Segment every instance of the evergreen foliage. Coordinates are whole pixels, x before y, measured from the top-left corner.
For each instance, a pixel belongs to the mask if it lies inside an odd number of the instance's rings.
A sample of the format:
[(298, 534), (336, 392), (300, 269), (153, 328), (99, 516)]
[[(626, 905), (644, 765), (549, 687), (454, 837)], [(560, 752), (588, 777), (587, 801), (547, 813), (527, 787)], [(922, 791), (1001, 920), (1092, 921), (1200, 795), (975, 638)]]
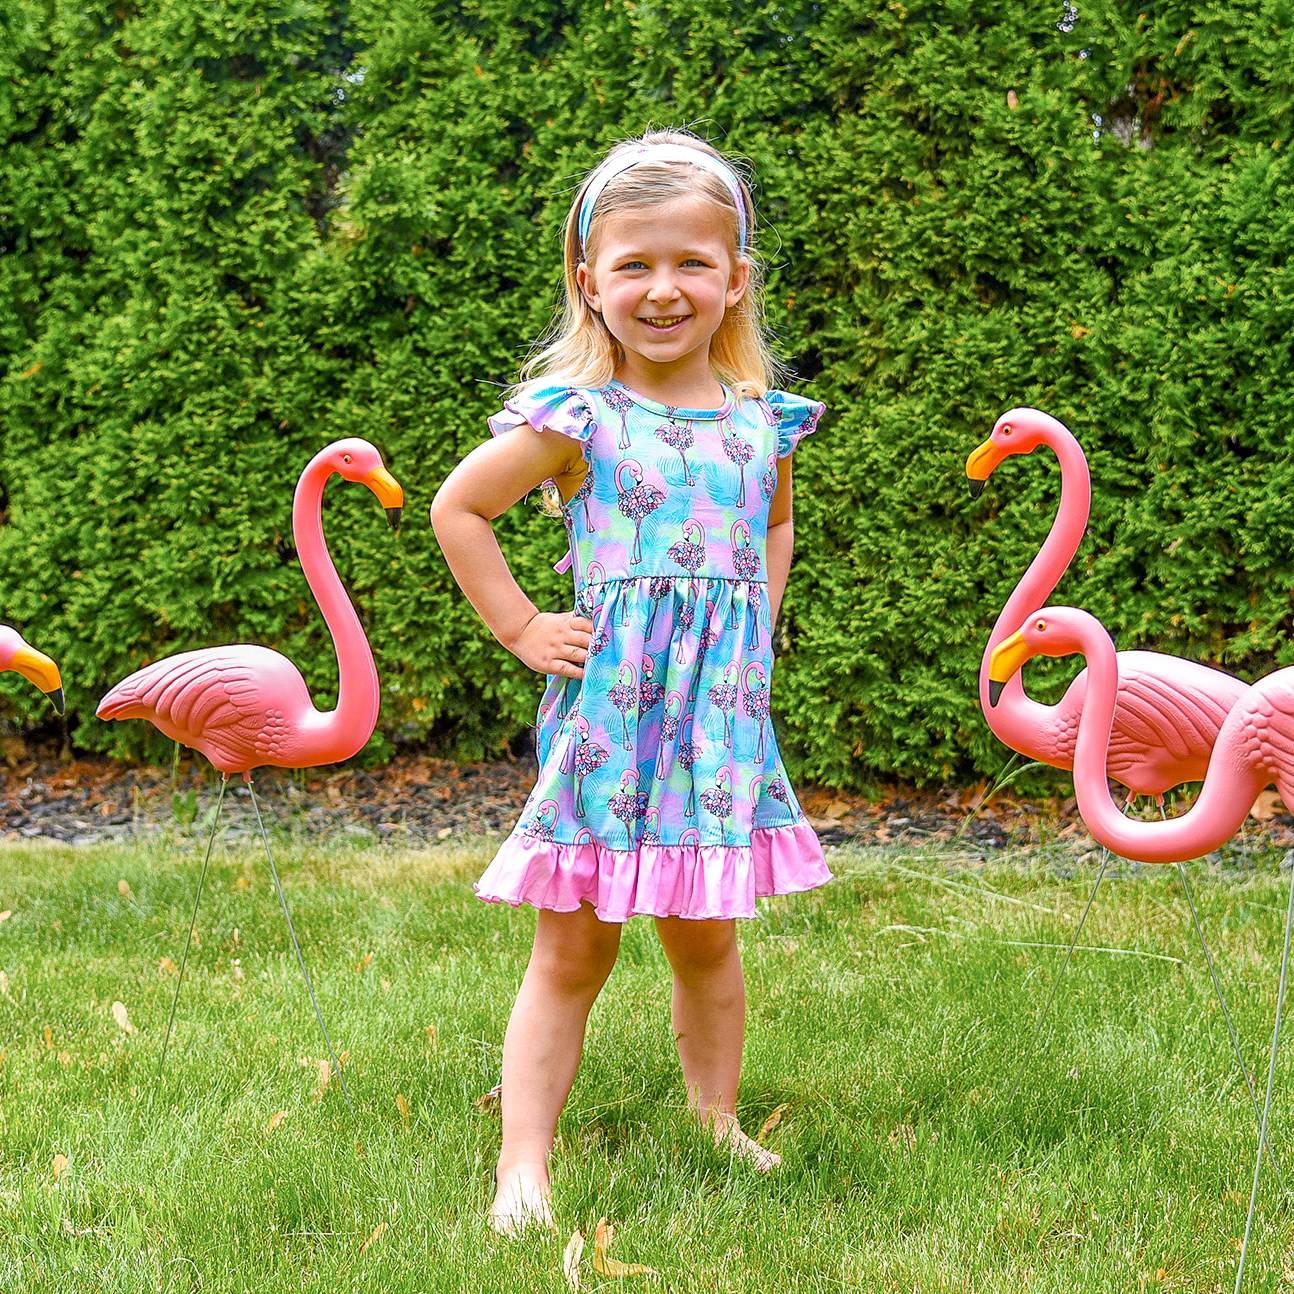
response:
[[(782, 743), (801, 774), (844, 786), (891, 774), (925, 781), (996, 771), (1006, 756), (979, 716), (974, 683), (988, 626), (1044, 536), (1058, 494), (1055, 462), (1043, 456), (1007, 463), (972, 504), (962, 466), (1003, 408), (1032, 403), (1067, 421), (1087, 450), (1096, 489), (1089, 538), (1056, 598), (1089, 607), (1129, 646), (1155, 647), (1224, 665), (1248, 678), (1292, 662), (1291, 346), (1294, 287), (1289, 0), (1138, 6), (1103, 0), (1035, 4), (731, 3), (715, 0), (218, 1), (12, 0), (0, 21), (0, 148), (0, 615), (64, 666), (76, 745), (140, 753), (145, 725), (99, 725), (92, 708), (108, 684), (149, 658), (221, 640), (267, 641), (298, 660), (321, 705), (331, 705), (336, 673), (325, 632), (296, 565), (290, 530), (291, 485), (310, 454), (338, 434), (375, 441), (408, 493), (405, 532), (393, 543), (371, 497), (334, 483), (325, 502), (329, 541), (372, 637), (385, 690), (378, 743), (431, 741), (470, 756), (524, 742), (539, 682), (492, 641), (453, 586), (425, 519), (434, 488), (473, 443), (557, 301), (560, 225), (578, 178), (605, 146), (651, 125), (692, 123), (756, 167), (772, 317), (783, 351), (830, 415), (796, 455), (797, 559), (784, 606), (776, 699)], [(513, 568), (541, 607), (566, 604), (562, 527), (524, 505), (498, 523)], [(19, 727), (46, 722), (40, 696), (5, 683), (0, 714)]]

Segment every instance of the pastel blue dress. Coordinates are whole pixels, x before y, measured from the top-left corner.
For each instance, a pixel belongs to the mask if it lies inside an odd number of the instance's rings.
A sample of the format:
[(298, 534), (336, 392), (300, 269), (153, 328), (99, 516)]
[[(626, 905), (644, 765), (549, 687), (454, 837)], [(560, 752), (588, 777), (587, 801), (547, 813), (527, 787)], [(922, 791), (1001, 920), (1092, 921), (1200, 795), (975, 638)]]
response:
[(781, 391), (738, 401), (728, 394), (719, 409), (666, 407), (614, 382), (599, 390), (537, 385), (520, 393), (489, 421), (495, 435), (523, 424), (577, 440), (590, 469), (563, 512), (571, 549), (576, 611), (594, 624), (583, 680), (551, 676), (540, 705), (536, 733), (538, 777), (520, 819), (475, 887), (483, 899), (571, 912), (587, 901), (603, 921), (620, 922), (635, 914), (707, 919), (755, 916), (756, 897), (806, 890), (830, 880), (820, 844), (800, 809), (780, 757), (768, 707), (772, 660), (765, 552), (770, 504), (777, 485), (777, 461), (815, 428), (824, 406)]

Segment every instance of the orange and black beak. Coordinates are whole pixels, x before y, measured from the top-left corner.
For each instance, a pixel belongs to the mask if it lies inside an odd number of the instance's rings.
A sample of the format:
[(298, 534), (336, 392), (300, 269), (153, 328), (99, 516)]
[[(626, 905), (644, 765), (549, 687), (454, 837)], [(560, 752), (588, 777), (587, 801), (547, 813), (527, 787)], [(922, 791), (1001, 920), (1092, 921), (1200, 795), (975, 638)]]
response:
[(990, 657), (989, 672), (989, 697), (991, 706), (996, 706), (1007, 683), (1032, 658), (1033, 652), (1021, 632), (1017, 632), (996, 647)]
[(990, 437), (969, 455), (966, 466), (966, 472), (969, 479), (972, 498), (978, 498), (982, 493), (988, 478), (1007, 456)]
[(393, 530), (398, 530), (401, 521), (404, 498), (402, 487), (385, 467), (379, 466), (365, 476), (362, 482), (373, 492), (385, 509), (390, 524)]
[(31, 682), (49, 697), (57, 713), (61, 715), (65, 712), (65, 698), (59, 669), (52, 659), (24, 643), (15, 653), (9, 667)]

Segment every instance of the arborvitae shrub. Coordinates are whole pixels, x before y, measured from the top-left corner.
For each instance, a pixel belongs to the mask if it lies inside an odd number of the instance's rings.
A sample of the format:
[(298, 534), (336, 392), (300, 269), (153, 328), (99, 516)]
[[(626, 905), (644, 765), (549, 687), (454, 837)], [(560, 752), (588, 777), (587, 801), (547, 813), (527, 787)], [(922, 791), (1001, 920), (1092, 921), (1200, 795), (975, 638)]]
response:
[[(291, 548), (290, 503), (297, 472), (329, 438), (358, 433), (377, 442), (408, 493), (404, 534), (393, 540), (367, 492), (333, 483), (325, 506), (329, 540), (370, 632), (385, 687), (378, 751), (404, 740), (482, 756), (524, 745), (540, 683), (492, 641), (453, 586), (425, 519), (435, 487), (473, 443), (557, 302), (560, 224), (580, 176), (608, 144), (655, 124), (691, 123), (756, 166), (772, 322), (786, 356), (830, 414), (796, 459), (797, 560), (785, 600), (775, 698), (783, 744), (802, 774), (850, 787), (887, 774), (927, 781), (995, 772), (1006, 756), (979, 716), (974, 682), (988, 626), (1044, 536), (1058, 497), (1056, 463), (1044, 454), (1006, 464), (973, 504), (962, 465), (1005, 407), (1033, 403), (1066, 420), (1087, 449), (1096, 491), (1087, 541), (1054, 597), (1091, 608), (1130, 646), (1159, 647), (1253, 676), (1291, 662), (1291, 250), (1290, 76), (1282, 5), (1004, 5), (625, 3), (223, 1), (215, 6), (18, 0), (4, 15), (0, 190), (0, 616), (59, 659), (67, 676), (71, 738), (82, 748), (161, 753), (143, 725), (99, 725), (92, 708), (109, 683), (149, 658), (210, 642), (248, 639), (277, 645), (298, 660), (321, 705), (332, 704), (333, 656)], [(550, 569), (566, 545), (561, 526), (523, 504), (498, 525), (510, 561), (539, 606), (564, 606), (570, 585)], [(23, 728), (48, 721), (41, 697), (5, 682), (0, 720)]]

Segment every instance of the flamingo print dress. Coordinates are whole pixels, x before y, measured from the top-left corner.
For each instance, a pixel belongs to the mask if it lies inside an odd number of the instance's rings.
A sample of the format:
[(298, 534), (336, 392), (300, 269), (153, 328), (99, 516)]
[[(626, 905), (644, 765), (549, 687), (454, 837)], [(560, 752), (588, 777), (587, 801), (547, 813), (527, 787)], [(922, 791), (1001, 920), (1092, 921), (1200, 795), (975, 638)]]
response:
[(600, 390), (532, 386), (489, 420), (494, 434), (525, 424), (578, 440), (590, 470), (563, 512), (572, 558), (576, 610), (595, 626), (582, 680), (550, 676), (537, 722), (538, 777), (520, 819), (475, 888), (483, 899), (569, 912), (588, 902), (602, 921), (621, 922), (636, 914), (704, 919), (753, 917), (756, 897), (807, 890), (831, 879), (818, 840), (799, 808), (777, 748), (768, 708), (772, 657), (764, 546), (778, 460), (814, 429), (824, 406), (780, 391), (704, 410), (665, 407), (615, 382)]

